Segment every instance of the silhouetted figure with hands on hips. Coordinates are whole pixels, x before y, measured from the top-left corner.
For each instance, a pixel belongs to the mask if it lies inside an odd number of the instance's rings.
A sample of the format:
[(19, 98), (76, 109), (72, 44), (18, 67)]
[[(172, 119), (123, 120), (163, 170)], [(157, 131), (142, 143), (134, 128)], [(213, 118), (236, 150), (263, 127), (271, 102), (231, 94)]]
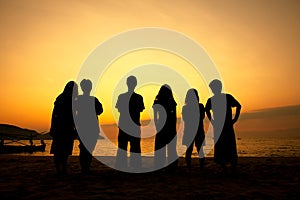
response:
[(50, 133), (53, 139), (50, 151), (50, 154), (54, 154), (54, 161), (56, 169), (58, 175), (65, 175), (67, 172), (67, 164), (68, 156), (72, 155), (74, 140), (77, 136), (77, 133), (75, 127), (73, 116), (72, 106), (72, 102), (75, 101), (78, 95), (78, 85), (73, 81), (69, 81), (66, 85), (63, 91), (56, 99), (52, 113)]
[[(227, 165), (230, 164), (233, 172), (235, 172), (238, 160), (238, 157), (235, 137), (234, 126), (238, 119), (240, 114), (241, 106), (239, 102), (230, 94), (222, 93), (222, 84), (220, 80), (213, 80), (209, 85), (214, 95), (208, 99), (205, 107), (207, 116), (211, 122), (213, 126), (215, 143), (214, 150), (214, 161), (222, 166), (225, 172), (227, 171)], [(234, 119), (232, 113), (232, 108), (236, 108)], [(212, 116), (211, 110), (214, 114)]]
[(81, 170), (83, 174), (89, 173), (92, 159), (92, 154), (96, 145), (97, 141), (99, 137), (100, 130), (99, 126), (98, 117), (103, 111), (102, 105), (96, 97), (90, 95), (92, 88), (92, 82), (87, 79), (83, 79), (80, 83), (81, 88), (83, 92), (83, 95), (79, 95), (77, 100), (75, 103), (75, 110), (77, 111), (76, 120), (77, 129), (79, 134), (79, 140), (80, 142), (79, 147), (80, 151), (79, 158), (80, 162)]
[(142, 96), (134, 92), (135, 88), (137, 84), (137, 80), (135, 76), (129, 76), (127, 79), (127, 83), (128, 91), (125, 93), (119, 95), (115, 106), (118, 110), (120, 114), (119, 119), (118, 126), (119, 130), (118, 139), (118, 147), (116, 161), (116, 168), (120, 170), (126, 170), (128, 166), (127, 163), (127, 148), (129, 142), (130, 144), (130, 164), (131, 170), (139, 171), (141, 168), (141, 147), (140, 143), (141, 139), (141, 132), (140, 113), (145, 109), (143, 100)]

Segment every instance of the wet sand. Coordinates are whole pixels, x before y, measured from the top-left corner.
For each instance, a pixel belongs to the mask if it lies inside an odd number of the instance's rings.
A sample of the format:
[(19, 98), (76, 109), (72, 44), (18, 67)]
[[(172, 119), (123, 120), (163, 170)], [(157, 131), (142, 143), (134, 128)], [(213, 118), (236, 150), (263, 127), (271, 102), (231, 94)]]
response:
[(188, 172), (183, 158), (179, 158), (179, 168), (174, 172), (170, 172), (164, 169), (160, 171), (138, 174), (119, 172), (104, 165), (96, 159), (93, 160), (90, 174), (84, 176), (80, 172), (80, 168), (77, 155), (69, 157), (68, 175), (61, 177), (57, 177), (53, 163), (53, 157), (49, 156), (28, 156), (0, 155), (0, 199), (59, 199), (297, 199), (300, 194), (300, 157), (269, 157), (271, 158), (243, 157), (239, 158), (238, 173), (234, 176), (228, 175), (224, 175), (220, 167), (214, 163), (212, 158), (207, 158), (205, 167), (202, 171), (199, 167), (197, 158), (192, 160), (192, 171)]

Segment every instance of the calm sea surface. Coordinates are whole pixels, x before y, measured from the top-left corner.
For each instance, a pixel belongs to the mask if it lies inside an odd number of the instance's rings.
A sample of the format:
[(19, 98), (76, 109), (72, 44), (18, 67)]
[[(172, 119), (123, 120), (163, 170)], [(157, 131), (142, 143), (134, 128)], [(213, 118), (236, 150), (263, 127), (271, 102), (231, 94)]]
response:
[[(243, 137), (241, 138), (237, 138), (237, 143), (238, 155), (241, 157), (300, 157), (300, 137), (295, 138), (273, 137), (259, 137), (255, 138), (247, 137)], [(102, 139), (98, 141), (95, 150), (92, 155), (99, 156), (116, 156), (117, 146), (116, 148), (117, 141), (115, 140)], [(154, 142), (154, 138), (141, 139), (142, 155), (145, 156), (153, 156)], [(45, 140), (46, 146), (46, 152), (23, 153), (18, 155), (44, 156), (49, 156), (50, 149), (52, 140)], [(204, 150), (207, 157), (213, 157), (213, 143), (211, 139), (206, 138), (206, 145), (204, 146)], [(179, 156), (183, 156), (185, 151), (186, 147), (181, 145), (181, 138), (179, 137), (177, 141), (177, 151)], [(73, 155), (79, 155), (78, 141), (76, 140), (74, 144)], [(193, 157), (198, 156), (194, 148)], [(41, 141), (34, 141), (35, 144), (39, 144)], [(21, 141), (24, 143), (30, 143), (27, 141)]]

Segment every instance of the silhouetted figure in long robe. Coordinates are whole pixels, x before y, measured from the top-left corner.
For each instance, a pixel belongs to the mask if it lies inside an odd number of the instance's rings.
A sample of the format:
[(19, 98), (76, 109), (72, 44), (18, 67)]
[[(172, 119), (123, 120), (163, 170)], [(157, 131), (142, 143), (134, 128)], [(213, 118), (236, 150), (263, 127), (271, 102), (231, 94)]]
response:
[[(215, 95), (208, 99), (205, 107), (207, 116), (211, 122), (213, 126), (214, 130), (214, 138), (215, 142), (214, 151), (214, 161), (222, 166), (224, 170), (227, 170), (226, 164), (231, 164), (232, 170), (235, 170), (238, 161), (238, 157), (236, 143), (234, 128), (233, 124), (234, 125), (238, 119), (240, 114), (241, 106), (239, 102), (230, 94), (221, 93), (222, 89), (222, 85), (221, 81), (217, 80), (213, 80), (209, 85), (214, 94)], [(232, 108), (236, 108), (234, 119), (232, 113)], [(214, 114), (212, 116), (211, 110)]]
[(74, 139), (76, 138), (77, 134), (73, 118), (72, 103), (77, 97), (78, 93), (78, 85), (73, 81), (69, 81), (66, 85), (63, 92), (56, 98), (53, 109), (51, 123), (50, 134), (53, 138), (51, 147), (50, 154), (54, 154), (54, 161), (56, 169), (58, 175), (66, 174), (67, 170), (67, 164), (68, 156), (72, 155)]

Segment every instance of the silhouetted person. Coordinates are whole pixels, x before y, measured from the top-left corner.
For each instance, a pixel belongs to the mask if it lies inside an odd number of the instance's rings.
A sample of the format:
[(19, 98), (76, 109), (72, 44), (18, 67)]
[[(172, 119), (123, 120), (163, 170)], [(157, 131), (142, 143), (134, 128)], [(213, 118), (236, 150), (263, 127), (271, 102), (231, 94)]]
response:
[(137, 169), (137, 170), (141, 168), (141, 149), (140, 142), (141, 132), (140, 125), (141, 127), (140, 120), (140, 113), (145, 109), (142, 96), (134, 92), (134, 90), (137, 84), (137, 80), (135, 76), (129, 76), (127, 79), (128, 92), (119, 95), (115, 108), (116, 107), (120, 113), (118, 125), (119, 130), (118, 139), (118, 148), (116, 160), (116, 167), (119, 169), (127, 169), (127, 149), (128, 141), (130, 144), (130, 165), (133, 169)]
[(33, 137), (31, 133), (30, 136), (30, 140), (29, 138), (30, 146), (31, 146), (35, 145), (33, 143)]
[(76, 122), (77, 128), (79, 135), (79, 139), (80, 143), (79, 146), (80, 152), (79, 157), (81, 168), (82, 173), (87, 173), (89, 172), (92, 159), (92, 155), (99, 136), (100, 130), (98, 121), (98, 117), (103, 111), (102, 105), (96, 97), (90, 95), (92, 88), (92, 81), (85, 79), (83, 79), (80, 84), (82, 90), (84, 95), (79, 95), (76, 103), (75, 107), (77, 111)]
[(204, 165), (204, 154), (202, 145), (205, 139), (205, 135), (203, 121), (205, 117), (205, 109), (203, 104), (199, 103), (199, 99), (198, 92), (196, 89), (189, 89), (187, 92), (185, 100), (185, 104), (182, 109), (182, 118), (184, 122), (184, 133), (182, 143), (184, 146), (185, 144), (187, 148), (185, 158), (188, 169), (190, 170), (191, 166), (191, 156), (193, 149), (193, 148), (195, 144), (199, 157), (200, 165), (201, 169)]
[[(214, 131), (215, 144), (214, 149), (214, 161), (219, 164), (223, 167), (224, 171), (228, 171), (227, 170), (226, 164), (231, 164), (232, 170), (235, 171), (238, 159), (236, 143), (234, 128), (233, 124), (234, 125), (238, 119), (240, 114), (241, 106), (239, 102), (230, 94), (221, 93), (222, 89), (222, 84), (220, 80), (213, 80), (209, 85), (214, 94), (215, 95), (208, 99), (205, 107), (207, 116), (213, 125)], [(232, 110), (235, 106), (236, 109), (234, 118), (233, 119)], [(213, 116), (211, 113), (212, 110)]]
[(164, 167), (166, 160), (166, 150), (167, 152), (169, 169), (173, 170), (177, 167), (178, 161), (178, 157), (176, 149), (177, 138), (176, 123), (177, 119), (176, 114), (176, 108), (177, 104), (173, 97), (172, 91), (170, 85), (164, 84), (160, 89), (155, 99), (153, 104), (154, 116), (154, 120), (156, 128), (157, 133), (155, 138), (155, 142), (154, 163), (156, 168), (160, 168)]
[(69, 81), (66, 85), (63, 92), (56, 98), (53, 109), (51, 123), (50, 134), (53, 138), (52, 145), (51, 144), (50, 154), (54, 154), (54, 161), (56, 169), (58, 175), (66, 174), (68, 156), (72, 154), (74, 140), (77, 135), (73, 118), (72, 106), (72, 102), (78, 95), (78, 85), (73, 81)]

